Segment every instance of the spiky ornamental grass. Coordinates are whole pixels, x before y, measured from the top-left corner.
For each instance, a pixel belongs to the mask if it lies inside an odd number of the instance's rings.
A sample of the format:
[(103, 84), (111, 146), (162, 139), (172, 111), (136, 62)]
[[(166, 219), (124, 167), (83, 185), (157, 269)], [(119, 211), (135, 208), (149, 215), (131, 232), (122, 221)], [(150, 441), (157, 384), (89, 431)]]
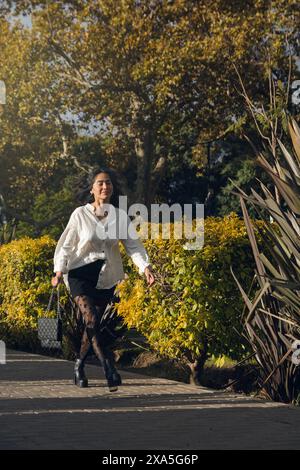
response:
[[(287, 149), (280, 139), (276, 139), (281, 152), (281, 159), (277, 158), (273, 151), (258, 154), (258, 161), (269, 176), (274, 185), (274, 194), (260, 181), (261, 195), (254, 191), (249, 196), (239, 189), (239, 193), (244, 217), (256, 264), (255, 276), (258, 288), (253, 299), (246, 294), (236, 276), (234, 276), (244, 299), (247, 313), (245, 317), (245, 335), (251, 344), (262, 370), (261, 388), (269, 398), (278, 401), (298, 403), (300, 392), (300, 365), (297, 365), (300, 334), (300, 130), (295, 120), (289, 117), (288, 128), (291, 140), (291, 152)], [(252, 224), (246, 206), (245, 201), (252, 205), (266, 224), (266, 233), (261, 235), (265, 238), (265, 251), (259, 253)]]

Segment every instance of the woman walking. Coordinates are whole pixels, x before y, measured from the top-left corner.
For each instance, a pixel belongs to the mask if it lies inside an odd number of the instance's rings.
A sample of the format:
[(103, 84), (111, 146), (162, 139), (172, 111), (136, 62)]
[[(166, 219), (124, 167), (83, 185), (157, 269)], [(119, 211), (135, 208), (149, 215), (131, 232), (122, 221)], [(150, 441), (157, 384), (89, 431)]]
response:
[(102, 344), (99, 334), (99, 322), (108, 303), (112, 301), (117, 283), (124, 278), (124, 274), (119, 247), (119, 240), (123, 243), (125, 250), (139, 270), (141, 275), (143, 272), (150, 287), (155, 281), (146, 251), (139, 239), (125, 211), (121, 210), (117, 207), (117, 195), (113, 192), (117, 185), (112, 170), (99, 168), (94, 171), (88, 178), (87, 187), (83, 194), (87, 194), (90, 202), (75, 209), (71, 215), (68, 223), (57, 244), (54, 255), (54, 272), (56, 273), (51, 282), (55, 288), (63, 279), (82, 315), (85, 327), (81, 342), (79, 357), (75, 362), (74, 379), (75, 384), (81, 387), (88, 387), (88, 382), (84, 370), (84, 365), (91, 345), (93, 350), (103, 367), (109, 390), (116, 391), (121, 383), (121, 377), (116, 369), (112, 353), (106, 344)]

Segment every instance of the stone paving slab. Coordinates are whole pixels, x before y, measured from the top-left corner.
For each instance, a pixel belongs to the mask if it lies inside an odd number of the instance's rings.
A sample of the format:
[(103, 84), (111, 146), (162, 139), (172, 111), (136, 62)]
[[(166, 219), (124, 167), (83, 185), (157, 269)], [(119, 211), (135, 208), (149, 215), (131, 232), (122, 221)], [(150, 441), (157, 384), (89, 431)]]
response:
[(8, 351), (6, 365), (0, 365), (0, 449), (142, 449), (196, 449), (300, 449), (300, 408), (258, 399), (248, 396), (189, 385), (179, 382), (122, 371), (123, 385), (114, 393), (108, 392), (102, 369), (94, 365), (87, 365), (86, 372), (89, 379), (89, 387), (85, 389), (76, 388), (72, 382), (73, 362), (16, 351)]

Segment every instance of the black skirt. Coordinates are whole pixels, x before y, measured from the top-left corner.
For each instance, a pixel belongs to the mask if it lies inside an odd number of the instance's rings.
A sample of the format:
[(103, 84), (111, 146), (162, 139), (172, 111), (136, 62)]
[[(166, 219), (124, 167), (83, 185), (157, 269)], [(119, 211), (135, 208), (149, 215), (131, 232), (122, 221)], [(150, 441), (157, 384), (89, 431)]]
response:
[(91, 297), (95, 299), (103, 299), (103, 295), (113, 293), (115, 286), (110, 289), (97, 289), (96, 287), (101, 269), (105, 261), (100, 259), (85, 265), (78, 268), (72, 269), (68, 272), (68, 281), (71, 295), (73, 298), (80, 295), (86, 295)]

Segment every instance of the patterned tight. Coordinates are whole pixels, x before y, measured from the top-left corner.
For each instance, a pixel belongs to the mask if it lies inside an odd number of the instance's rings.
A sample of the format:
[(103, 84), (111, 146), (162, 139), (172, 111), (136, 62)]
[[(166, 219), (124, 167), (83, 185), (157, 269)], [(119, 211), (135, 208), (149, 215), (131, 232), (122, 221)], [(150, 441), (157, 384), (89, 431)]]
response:
[(79, 356), (83, 363), (88, 355), (91, 346), (95, 354), (103, 366), (105, 359), (113, 360), (113, 355), (107, 346), (101, 343), (99, 336), (99, 322), (112, 295), (103, 295), (103, 299), (97, 300), (84, 294), (75, 297), (75, 302), (79, 308), (83, 318), (85, 327), (81, 342), (81, 346)]

